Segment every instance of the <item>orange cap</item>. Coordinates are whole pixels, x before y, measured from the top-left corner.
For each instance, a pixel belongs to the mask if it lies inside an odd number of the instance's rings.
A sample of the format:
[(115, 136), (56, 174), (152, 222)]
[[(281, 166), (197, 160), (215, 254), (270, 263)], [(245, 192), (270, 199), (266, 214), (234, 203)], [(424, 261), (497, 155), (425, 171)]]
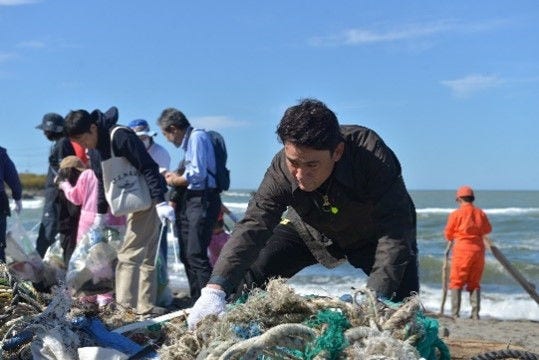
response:
[(474, 196), (474, 193), (471, 187), (469, 186), (462, 186), (460, 187), (459, 187), (456, 194), (457, 198), (461, 197)]

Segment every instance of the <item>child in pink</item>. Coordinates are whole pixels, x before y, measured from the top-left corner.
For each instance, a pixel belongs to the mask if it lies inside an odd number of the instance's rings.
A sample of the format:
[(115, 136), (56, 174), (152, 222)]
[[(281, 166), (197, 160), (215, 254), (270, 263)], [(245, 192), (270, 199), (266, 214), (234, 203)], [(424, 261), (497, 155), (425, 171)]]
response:
[[(76, 205), (81, 206), (81, 212), (78, 226), (77, 239), (78, 244), (84, 235), (92, 228), (97, 212), (98, 186), (98, 181), (96, 176), (92, 169), (86, 168), (78, 157), (74, 156), (67, 156), (60, 162), (60, 173), (64, 172), (76, 177), (76, 182), (74, 186), (68, 181), (61, 181), (58, 186), (64, 193), (67, 199)], [(108, 213), (105, 220), (105, 224), (111, 226), (121, 226), (125, 225), (125, 217), (117, 217)], [(111, 293), (97, 295), (96, 299), (98, 303), (103, 304), (110, 302), (113, 298)]]
[[(61, 161), (60, 169), (68, 169), (73, 168), (81, 172), (76, 181), (76, 185), (72, 186), (69, 181), (63, 181), (58, 185), (64, 193), (67, 199), (76, 205), (81, 206), (81, 213), (78, 226), (77, 239), (77, 244), (90, 229), (93, 225), (97, 212), (98, 186), (98, 180), (93, 170), (86, 168), (76, 156), (68, 156)], [(125, 225), (125, 218), (112, 216), (109, 212), (106, 217), (105, 224), (109, 225), (118, 226)]]

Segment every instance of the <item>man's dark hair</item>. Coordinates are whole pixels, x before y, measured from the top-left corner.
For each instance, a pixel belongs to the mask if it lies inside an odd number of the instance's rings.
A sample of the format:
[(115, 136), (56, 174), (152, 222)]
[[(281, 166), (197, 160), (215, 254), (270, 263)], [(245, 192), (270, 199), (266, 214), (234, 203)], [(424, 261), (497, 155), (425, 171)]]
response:
[(76, 136), (81, 135), (90, 131), (90, 125), (96, 122), (94, 117), (92, 117), (88, 111), (80, 109), (82, 110), (75, 110), (69, 112), (65, 119), (65, 126), (64, 124), (65, 131), (68, 137)]
[(309, 147), (318, 150), (329, 150), (333, 152), (337, 146), (342, 140), (339, 124), (336, 115), (322, 102), (315, 99), (302, 99), (297, 106), (289, 107), (285, 112), (278, 126), (276, 131), (281, 143), (290, 142), (296, 145)]
[(168, 108), (163, 110), (160, 116), (157, 121), (157, 125), (163, 130), (168, 131), (172, 125), (173, 126), (181, 130), (188, 128), (190, 124), (185, 115), (179, 110), (175, 108)]

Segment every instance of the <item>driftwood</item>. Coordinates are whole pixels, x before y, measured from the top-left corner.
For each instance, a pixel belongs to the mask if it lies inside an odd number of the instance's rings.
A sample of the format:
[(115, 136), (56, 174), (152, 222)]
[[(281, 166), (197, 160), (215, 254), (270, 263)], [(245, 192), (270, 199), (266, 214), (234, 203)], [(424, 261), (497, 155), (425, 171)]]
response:
[[(503, 350), (507, 349), (508, 345), (505, 343), (490, 341), (486, 341), (463, 339), (459, 339), (443, 338), (443, 341), (446, 343), (450, 350), (452, 360), (468, 360), (475, 356), (492, 351)], [(521, 350), (525, 350), (524, 348), (517, 346), (511, 346), (510, 349)]]
[(452, 247), (453, 243), (451, 240), (447, 245), (444, 255), (444, 260), (442, 268), (442, 296), (440, 312), (439, 314), (442, 315), (444, 314), (444, 308), (446, 300), (448, 287), (449, 273), (450, 268), (449, 266), (450, 262), (449, 258), (449, 254)]
[(532, 298), (539, 305), (539, 296), (536, 291), (535, 285), (528, 281), (509, 261), (496, 245), (494, 245), (490, 239), (486, 238), (486, 244), (490, 249), (495, 258), (499, 261), (502, 265), (513, 277), (524, 289)]

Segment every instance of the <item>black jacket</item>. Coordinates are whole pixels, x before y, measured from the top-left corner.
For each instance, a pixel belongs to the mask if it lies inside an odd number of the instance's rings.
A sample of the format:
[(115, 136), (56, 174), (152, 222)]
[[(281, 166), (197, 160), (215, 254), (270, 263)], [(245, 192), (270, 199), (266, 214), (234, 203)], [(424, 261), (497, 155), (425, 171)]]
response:
[[(252, 264), (278, 224), (284, 211), (289, 205), (296, 210), (301, 219), (329, 238), (341, 248), (345, 254), (374, 244), (376, 248), (374, 264), (367, 286), (381, 294), (391, 294), (397, 290), (405, 268), (402, 264), (415, 259), (417, 249), (415, 236), (416, 220), (415, 208), (403, 181), (400, 164), (394, 153), (373, 130), (358, 126), (341, 126), (345, 144), (343, 156), (336, 164), (333, 174), (321, 187), (323, 191), (304, 192), (300, 189), (286, 167), (284, 149), (276, 154), (259, 188), (250, 201), (244, 218), (235, 228), (230, 239), (225, 246), (215, 267), (209, 283), (222, 285), (228, 293), (237, 286), (248, 268)], [(339, 210), (336, 214), (322, 210), (322, 196), (326, 191), (332, 205)]]
[(46, 181), (46, 189), (54, 189), (54, 191), (58, 191), (57, 185), (54, 182), (54, 178), (57, 176), (61, 160), (66, 157), (71, 155), (75, 155), (74, 149), (68, 137), (63, 137), (56, 141), (55, 141), (51, 148), (48, 161), (49, 165)]
[[(115, 132), (112, 148), (116, 157), (124, 157), (136, 168), (142, 173), (145, 178), (149, 188), (151, 198), (157, 203), (165, 201), (164, 195), (167, 189), (162, 176), (159, 173), (159, 167), (151, 157), (138, 137), (130, 128), (121, 128)], [(108, 208), (108, 204), (105, 197), (101, 165), (101, 161), (109, 160), (111, 156), (110, 131), (117, 126), (118, 114), (117, 108), (113, 107), (105, 113), (95, 109), (90, 115), (95, 117), (98, 130), (98, 142), (96, 148), (90, 152), (90, 156), (92, 167), (97, 177), (99, 185), (98, 190), (98, 213), (103, 214), (107, 212)]]

